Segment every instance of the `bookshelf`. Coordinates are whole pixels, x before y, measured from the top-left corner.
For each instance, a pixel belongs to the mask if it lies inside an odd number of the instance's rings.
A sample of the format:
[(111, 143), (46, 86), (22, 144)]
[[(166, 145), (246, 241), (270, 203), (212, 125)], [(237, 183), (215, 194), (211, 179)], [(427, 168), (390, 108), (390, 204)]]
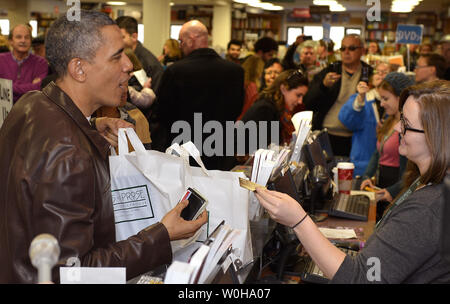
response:
[(244, 40), (246, 33), (250, 33), (257, 34), (259, 38), (265, 36), (270, 36), (276, 40), (280, 40), (281, 19), (281, 15), (275, 14), (256, 14), (246, 13), (244, 14), (240, 14), (237, 18), (236, 13), (232, 20), (232, 39)]
[(428, 13), (418, 13), (413, 15), (402, 13), (381, 13), (381, 22), (366, 22), (365, 31), (365, 39), (368, 41), (386, 42), (391, 43), (395, 42), (395, 35), (398, 24), (411, 24), (424, 25), (423, 38), (423, 42), (432, 42), (439, 39), (442, 33), (442, 26), (437, 15), (433, 11)]

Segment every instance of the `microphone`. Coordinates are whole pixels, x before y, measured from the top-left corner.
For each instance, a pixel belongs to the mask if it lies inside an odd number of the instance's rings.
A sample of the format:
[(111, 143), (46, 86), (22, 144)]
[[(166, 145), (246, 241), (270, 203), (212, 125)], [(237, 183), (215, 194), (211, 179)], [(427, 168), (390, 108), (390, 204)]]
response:
[(38, 271), (38, 283), (52, 282), (51, 270), (57, 262), (59, 258), (60, 252), (60, 248), (57, 241), (55, 237), (49, 234), (41, 234), (36, 236), (31, 243), (29, 250), (29, 256), (32, 264)]

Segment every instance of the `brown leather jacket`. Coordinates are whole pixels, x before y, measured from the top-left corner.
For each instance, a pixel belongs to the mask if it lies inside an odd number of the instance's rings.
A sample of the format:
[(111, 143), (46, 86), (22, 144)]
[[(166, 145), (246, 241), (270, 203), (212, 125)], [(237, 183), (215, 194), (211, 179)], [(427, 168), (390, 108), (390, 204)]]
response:
[[(108, 163), (109, 144), (90, 124), (70, 98), (52, 82), (41, 92), (37, 91), (29, 92), (16, 103), (9, 114), (0, 131), (0, 283), (36, 283), (37, 273), (28, 256), (29, 245), (35, 236), (42, 233), (50, 233), (58, 239), (61, 250), (59, 265), (64, 265), (69, 257), (79, 257), (82, 266), (96, 267), (126, 267), (127, 279), (134, 277), (159, 265), (171, 262), (172, 254), (168, 232), (162, 223), (156, 224), (123, 241), (115, 242), (115, 229)], [(53, 279), (59, 282), (59, 267), (54, 267)]]

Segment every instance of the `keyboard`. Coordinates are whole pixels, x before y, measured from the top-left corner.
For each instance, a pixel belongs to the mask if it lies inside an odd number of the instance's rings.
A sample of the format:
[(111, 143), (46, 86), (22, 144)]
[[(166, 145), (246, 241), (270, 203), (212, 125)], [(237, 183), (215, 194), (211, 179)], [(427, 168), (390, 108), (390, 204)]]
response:
[[(318, 284), (325, 284), (329, 283), (330, 280), (324, 276), (323, 272), (322, 272), (314, 261), (309, 257), (307, 257), (307, 262), (306, 260), (304, 271), (300, 273), (300, 277), (302, 282)], [(348, 255), (352, 256), (356, 256), (358, 253), (358, 251), (349, 249), (347, 248), (339, 248), (338, 246), (339, 249)]]
[(344, 218), (361, 221), (367, 221), (368, 217), (370, 202), (369, 198), (365, 195), (352, 195), (340, 193), (335, 196), (328, 212), (329, 216), (334, 216)]

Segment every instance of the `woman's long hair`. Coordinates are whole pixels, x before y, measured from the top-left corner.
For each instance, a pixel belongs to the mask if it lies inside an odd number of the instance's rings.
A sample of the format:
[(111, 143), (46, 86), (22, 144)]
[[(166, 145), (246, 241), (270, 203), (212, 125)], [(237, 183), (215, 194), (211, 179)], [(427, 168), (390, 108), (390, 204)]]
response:
[(280, 113), (284, 111), (285, 105), (284, 97), (281, 91), (281, 85), (283, 85), (289, 90), (295, 89), (301, 86), (308, 86), (308, 78), (299, 70), (288, 70), (281, 73), (274, 81), (271, 86), (270, 86), (265, 89), (260, 93), (259, 98), (265, 98), (274, 101), (277, 108)]

